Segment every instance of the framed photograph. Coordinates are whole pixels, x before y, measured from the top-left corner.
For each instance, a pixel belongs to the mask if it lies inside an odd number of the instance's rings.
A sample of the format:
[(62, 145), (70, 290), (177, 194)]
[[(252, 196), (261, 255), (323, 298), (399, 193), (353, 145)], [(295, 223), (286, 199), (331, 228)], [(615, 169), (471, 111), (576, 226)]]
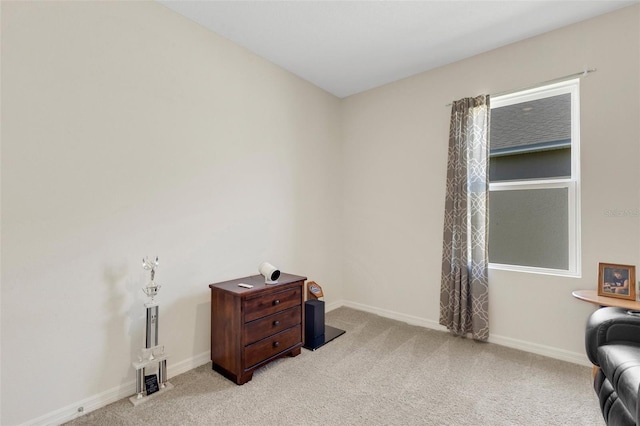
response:
[(636, 301), (635, 271), (635, 266), (603, 263), (599, 263), (598, 286), (598, 295), (603, 296), (621, 298)]

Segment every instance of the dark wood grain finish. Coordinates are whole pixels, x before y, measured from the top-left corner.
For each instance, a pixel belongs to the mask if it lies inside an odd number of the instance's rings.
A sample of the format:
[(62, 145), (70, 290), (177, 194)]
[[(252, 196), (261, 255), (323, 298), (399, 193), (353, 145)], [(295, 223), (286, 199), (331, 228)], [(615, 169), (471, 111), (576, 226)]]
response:
[(214, 291), (212, 295), (211, 338), (211, 358), (221, 367), (229, 371), (237, 371), (241, 369), (241, 352), (242, 344), (241, 337), (234, 331), (242, 327), (241, 316), (241, 300), (226, 292)]
[(260, 294), (255, 297), (247, 298), (243, 303), (243, 309), (245, 316), (244, 321), (248, 322), (301, 304), (302, 296), (302, 292), (301, 288), (296, 287), (287, 290), (275, 292), (267, 294)]
[(301, 326), (299, 323), (297, 326), (275, 335), (269, 337), (246, 347), (245, 350), (245, 359), (246, 365), (250, 368), (259, 363), (279, 353), (293, 348), (296, 344), (300, 342)]
[[(210, 285), (211, 293), (211, 350), (212, 368), (238, 384), (243, 384), (250, 380), (255, 369), (283, 356), (295, 356), (299, 354), (303, 341), (303, 287), (306, 277), (282, 273), (277, 284), (266, 285), (262, 276), (252, 276)], [(251, 290), (238, 286), (239, 282), (255, 286)]]
[(248, 345), (256, 342), (277, 333), (300, 324), (301, 312), (301, 306), (297, 306), (245, 324), (243, 331), (243, 341)]

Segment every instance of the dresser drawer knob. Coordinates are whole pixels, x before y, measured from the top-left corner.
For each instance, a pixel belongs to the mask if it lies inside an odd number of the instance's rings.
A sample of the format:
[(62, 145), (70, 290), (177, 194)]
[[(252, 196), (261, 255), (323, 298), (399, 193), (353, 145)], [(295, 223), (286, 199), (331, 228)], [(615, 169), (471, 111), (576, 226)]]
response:
[(273, 347), (275, 348), (279, 347), (279, 341), (278, 343), (277, 341), (273, 343)]
[(281, 302), (279, 300), (275, 300), (273, 303), (273, 305), (277, 305)]
[(280, 325), (280, 321), (277, 320), (273, 322), (274, 327), (275, 326), (279, 326)]

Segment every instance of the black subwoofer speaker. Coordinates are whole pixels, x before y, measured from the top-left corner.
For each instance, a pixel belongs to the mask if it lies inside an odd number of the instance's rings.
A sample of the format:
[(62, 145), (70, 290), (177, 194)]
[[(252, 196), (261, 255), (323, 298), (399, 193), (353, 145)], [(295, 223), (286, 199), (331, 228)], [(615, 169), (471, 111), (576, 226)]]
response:
[(325, 339), (325, 310), (324, 301), (316, 300), (310, 300), (305, 303), (305, 347), (316, 347), (320, 344), (324, 343)]

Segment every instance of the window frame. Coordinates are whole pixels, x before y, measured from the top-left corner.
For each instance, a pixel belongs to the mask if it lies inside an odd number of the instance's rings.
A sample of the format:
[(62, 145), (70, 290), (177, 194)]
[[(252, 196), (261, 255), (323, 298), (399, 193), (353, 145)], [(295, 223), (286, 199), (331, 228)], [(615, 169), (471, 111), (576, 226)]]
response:
[(568, 270), (488, 262), (489, 269), (501, 270), (572, 277), (581, 278), (581, 245), (580, 190), (580, 100), (579, 96), (580, 82), (579, 78), (490, 98), (490, 105), (492, 109), (568, 93), (571, 97), (571, 176), (567, 178), (513, 180), (489, 183), (489, 191), (525, 190), (559, 188), (567, 188), (568, 196)]

